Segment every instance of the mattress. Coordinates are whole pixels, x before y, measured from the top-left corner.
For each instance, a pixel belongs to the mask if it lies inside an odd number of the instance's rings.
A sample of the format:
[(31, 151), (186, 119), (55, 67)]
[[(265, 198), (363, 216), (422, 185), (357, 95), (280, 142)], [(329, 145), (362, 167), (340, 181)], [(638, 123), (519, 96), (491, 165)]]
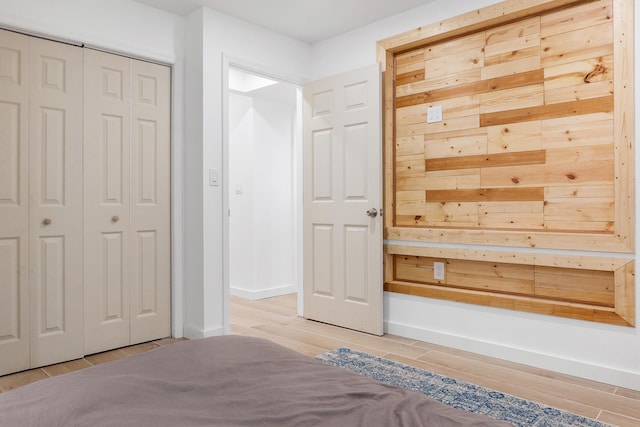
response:
[(264, 339), (239, 336), (224, 336), (187, 341), (169, 345), (142, 354), (36, 382), (8, 392), (0, 393), (0, 426), (243, 426), (504, 426), (509, 425), (483, 416), (451, 408), (417, 392), (390, 386), (300, 354)]

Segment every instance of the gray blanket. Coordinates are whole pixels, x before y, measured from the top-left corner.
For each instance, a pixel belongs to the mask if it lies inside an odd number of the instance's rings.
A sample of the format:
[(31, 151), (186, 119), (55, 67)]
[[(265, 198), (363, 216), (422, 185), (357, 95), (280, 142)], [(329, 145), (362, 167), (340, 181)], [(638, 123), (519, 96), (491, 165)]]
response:
[(25, 426), (277, 426), (495, 426), (508, 425), (488, 418), (448, 407), (419, 393), (385, 385), (365, 377), (315, 360), (263, 339), (235, 336), (224, 336), (172, 344), (143, 354), (44, 380), (0, 394), (0, 426), (14, 427)]

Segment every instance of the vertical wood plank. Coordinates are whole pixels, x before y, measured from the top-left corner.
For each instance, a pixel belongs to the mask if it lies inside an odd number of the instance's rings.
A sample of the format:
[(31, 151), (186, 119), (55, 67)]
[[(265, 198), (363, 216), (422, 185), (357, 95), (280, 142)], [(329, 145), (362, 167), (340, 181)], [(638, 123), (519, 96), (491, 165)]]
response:
[(634, 66), (633, 25), (634, 0), (615, 0), (614, 5), (614, 56), (616, 60), (616, 67), (614, 71), (614, 76), (616, 96), (614, 100), (614, 125), (616, 177), (615, 204), (616, 235), (628, 246), (630, 251), (635, 251), (635, 224), (634, 220), (635, 212), (635, 146), (634, 142), (635, 134), (634, 80), (635, 76)]

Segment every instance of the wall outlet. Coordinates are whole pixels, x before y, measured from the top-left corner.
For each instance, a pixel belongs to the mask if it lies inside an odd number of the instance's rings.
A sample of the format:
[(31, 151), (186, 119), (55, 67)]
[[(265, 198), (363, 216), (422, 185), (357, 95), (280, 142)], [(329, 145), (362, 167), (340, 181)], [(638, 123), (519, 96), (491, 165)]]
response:
[(433, 123), (442, 122), (443, 118), (442, 107), (441, 105), (434, 105), (436, 106), (431, 106), (427, 108), (427, 123)]
[(445, 276), (445, 267), (444, 262), (434, 262), (433, 268), (434, 272), (434, 280), (444, 280)]

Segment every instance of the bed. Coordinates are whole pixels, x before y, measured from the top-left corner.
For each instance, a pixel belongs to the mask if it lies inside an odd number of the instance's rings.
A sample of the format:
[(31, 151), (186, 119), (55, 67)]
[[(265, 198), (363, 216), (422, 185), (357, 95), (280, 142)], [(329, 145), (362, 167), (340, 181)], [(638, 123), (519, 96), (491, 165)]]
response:
[(165, 346), (149, 352), (37, 382), (0, 394), (0, 426), (254, 426), (509, 426), (487, 417), (451, 408), (416, 392), (385, 385), (363, 376), (321, 362), (264, 339), (240, 336), (222, 336), (182, 342)]

